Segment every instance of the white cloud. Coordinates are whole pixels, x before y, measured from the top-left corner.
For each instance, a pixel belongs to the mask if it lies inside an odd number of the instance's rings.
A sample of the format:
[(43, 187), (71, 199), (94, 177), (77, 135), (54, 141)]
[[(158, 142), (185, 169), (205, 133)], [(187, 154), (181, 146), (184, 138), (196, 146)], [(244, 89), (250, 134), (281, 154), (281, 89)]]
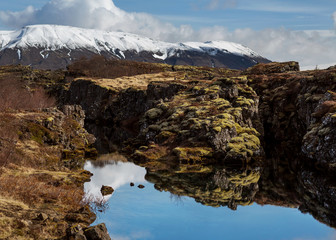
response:
[[(276, 61), (283, 61), (294, 60), (299, 61), (301, 66), (305, 68), (326, 65), (335, 65), (336, 61), (335, 57), (336, 51), (336, 47), (334, 43), (336, 42), (336, 36), (335, 32), (327, 31), (329, 32), (317, 31), (306, 32), (304, 31), (292, 31), (281, 28), (279, 29), (269, 29), (258, 31), (250, 29), (238, 29), (232, 32), (228, 32), (228, 31), (219, 27), (215, 31), (218, 38), (226, 39), (227, 40), (241, 43), (251, 48), (269, 59)], [(207, 32), (200, 35), (211, 34), (211, 29), (202, 29)]]
[(139, 183), (145, 183), (145, 176), (146, 172), (145, 168), (139, 167), (132, 163), (128, 162), (122, 163), (124, 162), (116, 162), (112, 160), (110, 162), (106, 162), (106, 165), (103, 167), (97, 167), (89, 161), (85, 164), (85, 169), (93, 173), (93, 175), (90, 182), (85, 183), (84, 188), (85, 192), (90, 195), (99, 199), (102, 197), (100, 190), (102, 185), (111, 186), (115, 190), (131, 182), (138, 184)]
[(26, 24), (27, 22), (31, 22), (34, 14), (35, 10), (32, 6), (28, 6), (26, 9), (20, 12), (0, 11), (0, 20), (4, 23), (9, 26), (16, 26), (14, 27), (20, 26), (20, 27)]
[[(156, 17), (149, 14), (128, 12), (122, 10), (115, 6), (112, 0), (51, 0), (40, 9), (36, 9), (29, 7), (20, 12), (8, 12), (0, 11), (0, 21), (9, 26), (17, 28), (30, 24), (54, 24), (67, 25), (86, 28), (92, 28), (113, 31), (122, 31), (135, 33), (153, 38), (172, 42), (187, 41), (195, 41), (224, 40), (237, 42), (246, 45), (262, 55), (274, 61), (282, 61), (295, 60), (300, 62), (301, 66), (332, 65), (336, 64), (335, 58), (336, 52), (336, 34), (324, 34), (321, 32), (290, 31), (282, 28), (278, 29), (269, 29), (258, 31), (250, 29), (237, 29), (234, 31), (229, 31), (223, 26), (218, 26), (208, 27), (197, 30), (193, 29), (190, 25), (182, 25), (177, 27), (170, 23), (160, 20)], [(211, 0), (209, 7), (227, 6), (235, 4), (236, 0)], [(333, 16), (336, 27), (336, 11)]]

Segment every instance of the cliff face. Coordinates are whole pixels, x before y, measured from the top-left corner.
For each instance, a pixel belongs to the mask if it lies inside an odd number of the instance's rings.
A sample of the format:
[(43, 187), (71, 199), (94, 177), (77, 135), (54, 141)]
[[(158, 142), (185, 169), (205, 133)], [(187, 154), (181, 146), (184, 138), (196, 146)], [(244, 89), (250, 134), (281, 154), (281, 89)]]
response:
[[(254, 80), (251, 85), (261, 97), (259, 109), (264, 128), (264, 135), (266, 158), (266, 164), (265, 173), (271, 181), (261, 181), (260, 202), (265, 201), (265, 192), (275, 200), (282, 202), (292, 201), (299, 206), (303, 212), (309, 212), (317, 219), (331, 226), (336, 226), (334, 214), (335, 210), (334, 185), (333, 181), (336, 145), (335, 128), (335, 120), (336, 104), (335, 100), (336, 82), (336, 75), (335, 68), (321, 71), (313, 71), (290, 73), (269, 73), (273, 66), (259, 65), (257, 75), (251, 70), (248, 77)], [(269, 74), (262, 74), (262, 69)]]
[[(300, 72), (296, 62), (261, 64), (242, 72), (233, 70), (194, 68), (190, 67), (166, 68), (164, 72), (111, 79), (78, 79), (73, 82), (68, 91), (63, 92), (63, 102), (68, 103), (81, 104), (87, 115), (86, 127), (97, 136), (103, 150), (110, 151), (122, 148), (134, 161), (148, 169), (147, 179), (155, 183), (159, 190), (167, 190), (178, 195), (188, 195), (205, 204), (229, 206), (234, 209), (237, 204), (245, 204), (253, 200), (261, 204), (272, 204), (285, 206), (298, 207), (305, 212), (309, 212), (316, 218), (332, 226), (336, 226), (335, 220), (333, 216), (335, 203), (333, 177), (336, 151), (335, 116), (336, 69), (308, 71)], [(249, 184), (241, 186), (229, 183), (231, 179), (240, 179)], [(260, 177), (251, 177), (254, 168), (261, 168), (257, 171)], [(228, 193), (228, 185), (233, 186), (235, 194)], [(233, 167), (236, 171), (224, 170), (227, 166)], [(198, 178), (207, 179), (202, 183), (194, 179)], [(183, 188), (182, 180), (187, 182)]]

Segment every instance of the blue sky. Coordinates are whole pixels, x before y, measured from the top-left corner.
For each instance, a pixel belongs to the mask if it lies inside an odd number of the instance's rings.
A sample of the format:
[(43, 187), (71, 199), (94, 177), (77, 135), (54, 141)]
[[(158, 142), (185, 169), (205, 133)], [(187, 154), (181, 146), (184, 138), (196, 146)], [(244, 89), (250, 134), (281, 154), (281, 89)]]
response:
[[(276, 28), (283, 27), (293, 30), (329, 30), (334, 28), (332, 15), (336, 10), (336, 0), (299, 0), (301, 1), (279, 0), (225, 0), (178, 0), (162, 1), (152, 0), (115, 0), (114, 3), (120, 8), (129, 12), (143, 12), (151, 14), (155, 16), (163, 21), (167, 21), (177, 26), (184, 24), (188, 24), (192, 26), (196, 29), (207, 26), (220, 25), (224, 26), (231, 30), (239, 28), (249, 28), (257, 30), (261, 30), (267, 28)], [(1, 2), (0, 11), (21, 11), (30, 5), (39, 8), (46, 4), (49, 0), (13, 0)], [(9, 29), (9, 27), (0, 22), (0, 29)]]
[(108, 31), (121, 31), (134, 33), (160, 40), (171, 42), (223, 40), (241, 43), (273, 61), (285, 61), (292, 60), (299, 61), (304, 68), (326, 67), (336, 64), (336, 0), (302, 0), (298, 1), (282, 0), (174, 0), (167, 1), (149, 0), (15, 0), (3, 1), (0, 6), (0, 30), (18, 29), (26, 25), (37, 24), (55, 24), (98, 29)]
[(267, 0), (261, 0), (257, 1), (245, 0), (230, 1), (188, 0), (183, 1), (173, 0), (168, 2), (148, 0), (116, 0), (115, 3), (123, 9), (130, 11), (139, 11), (148, 12), (155, 15), (161, 19), (172, 22), (176, 24), (190, 24), (197, 28), (198, 27), (216, 25), (224, 25), (231, 30), (238, 28), (250, 28), (258, 30), (266, 28), (283, 27), (296, 30), (317, 29), (333, 29), (333, 20), (331, 16), (336, 9), (336, 0), (325, 0), (313, 1), (309, 0), (303, 1), (293, 1), (285, 0), (281, 1)]

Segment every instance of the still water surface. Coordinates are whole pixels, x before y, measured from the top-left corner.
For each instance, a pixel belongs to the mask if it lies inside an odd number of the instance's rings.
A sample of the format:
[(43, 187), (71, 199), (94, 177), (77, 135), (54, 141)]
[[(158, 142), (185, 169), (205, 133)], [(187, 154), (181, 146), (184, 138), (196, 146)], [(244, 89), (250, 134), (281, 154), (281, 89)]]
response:
[[(87, 161), (85, 168), (94, 174), (90, 182), (85, 184), (85, 192), (101, 197), (100, 190), (102, 185), (112, 186), (115, 190), (112, 196), (107, 197), (109, 207), (107, 211), (98, 215), (95, 225), (104, 221), (112, 238), (116, 240), (157, 239), (161, 240), (170, 239), (203, 239), (221, 239), (238, 240), (242, 239), (269, 240), (331, 240), (336, 239), (336, 231), (317, 221), (308, 214), (302, 214), (299, 210), (268, 205), (261, 206), (254, 203), (250, 206), (240, 206), (234, 211), (226, 207), (215, 208), (197, 203), (193, 198), (173, 195), (168, 192), (161, 192), (155, 189), (153, 184), (145, 180), (146, 169), (129, 162), (118, 162), (110, 160), (101, 166)], [(140, 190), (137, 186), (142, 183), (146, 188)], [(130, 182), (136, 183), (134, 187), (130, 187)]]

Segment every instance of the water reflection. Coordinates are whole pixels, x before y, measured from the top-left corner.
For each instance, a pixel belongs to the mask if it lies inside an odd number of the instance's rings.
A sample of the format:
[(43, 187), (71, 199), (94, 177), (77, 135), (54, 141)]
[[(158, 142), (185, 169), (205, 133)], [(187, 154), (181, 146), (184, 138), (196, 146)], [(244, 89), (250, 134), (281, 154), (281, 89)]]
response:
[(85, 165), (85, 169), (95, 174), (92, 177), (90, 182), (86, 183), (84, 187), (86, 193), (95, 197), (102, 198), (102, 195), (100, 191), (102, 185), (105, 185), (113, 187), (115, 191), (124, 185), (129, 185), (131, 182), (136, 183), (145, 183), (146, 181), (144, 178), (146, 172), (145, 168), (137, 166), (135, 164), (128, 162), (123, 162), (110, 159), (102, 158), (104, 159), (98, 159), (94, 161), (88, 161)]
[(181, 167), (174, 171), (170, 170), (152, 171), (149, 168), (145, 179), (155, 184), (155, 188), (161, 191), (168, 191), (179, 196), (187, 196), (191, 197), (204, 205), (216, 207), (223, 206), (227, 206), (233, 210), (237, 209), (237, 205), (241, 205), (244, 206), (252, 204), (255, 195), (258, 190), (258, 181), (260, 177), (260, 168), (248, 169), (233, 169), (226, 167), (216, 168), (212, 166), (198, 171), (189, 171), (185, 166)]
[[(282, 182), (270, 181), (271, 177), (263, 172), (261, 168), (243, 166), (237, 167), (172, 164), (171, 168), (159, 163), (146, 163), (146, 169), (127, 162), (114, 161), (107, 157), (103, 161), (86, 163), (86, 169), (94, 173), (92, 180), (84, 186), (86, 190), (101, 196), (99, 190), (102, 185), (109, 185), (117, 190), (109, 200), (110, 209), (105, 214), (99, 215), (96, 223), (105, 222), (113, 239), (257, 239), (261, 240), (271, 239), (275, 240), (292, 239), (328, 240), (335, 239), (336, 235), (334, 230), (314, 220), (312, 216), (307, 214), (301, 214), (297, 208), (302, 202), (296, 193), (296, 200), (286, 205), (286, 198), (295, 193), (285, 192)], [(286, 208), (268, 205), (262, 206), (253, 204), (254, 200), (263, 204), (272, 204), (292, 207)], [(145, 185), (144, 189), (129, 186), (129, 182), (141, 183)], [(205, 206), (229, 206), (219, 208)]]

